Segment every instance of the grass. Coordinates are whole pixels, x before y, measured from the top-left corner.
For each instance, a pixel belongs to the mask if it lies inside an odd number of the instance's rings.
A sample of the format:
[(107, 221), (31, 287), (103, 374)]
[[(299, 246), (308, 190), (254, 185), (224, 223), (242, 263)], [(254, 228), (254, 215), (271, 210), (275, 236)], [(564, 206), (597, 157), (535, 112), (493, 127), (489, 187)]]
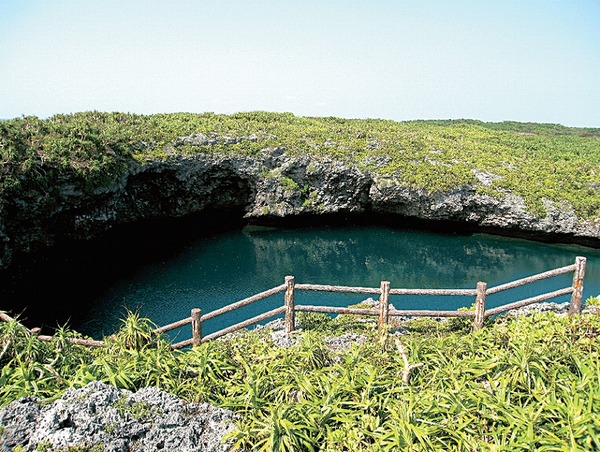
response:
[[(434, 328), (421, 320), (399, 337), (392, 331), (377, 337), (374, 324), (357, 321), (353, 317), (299, 316), (304, 330), (290, 349), (274, 346), (268, 330), (249, 332), (224, 340), (208, 342), (184, 352), (171, 350), (164, 338), (148, 337), (145, 341), (113, 341), (111, 348), (90, 350), (60, 341), (40, 342), (24, 333), (14, 334), (14, 325), (0, 324), (0, 341), (11, 340), (10, 352), (0, 358), (0, 406), (26, 394), (52, 401), (68, 387), (80, 387), (95, 379), (131, 390), (153, 385), (191, 401), (207, 402), (236, 411), (241, 417), (236, 430), (229, 436), (239, 448), (247, 450), (322, 450), (335, 451), (430, 450), (598, 450), (600, 430), (600, 315), (561, 317), (549, 312), (526, 316), (503, 316), (476, 333), (451, 322), (437, 322)], [(359, 333), (369, 339), (345, 349), (330, 349), (329, 338), (350, 332)], [(122, 328), (145, 331), (147, 321), (132, 314)], [(403, 378), (408, 363), (410, 378)], [(142, 324), (132, 329), (133, 321)]]
[[(0, 161), (3, 176), (0, 182), (0, 200), (7, 202), (14, 196), (40, 196), (48, 202), (56, 202), (60, 195), (56, 180), (66, 181), (76, 192), (93, 192), (123, 176), (132, 165), (170, 159), (177, 156), (192, 157), (202, 155), (256, 157), (266, 150), (280, 148), (291, 156), (305, 156), (316, 161), (325, 159), (341, 161), (370, 172), (387, 183), (419, 188), (432, 192), (456, 189), (471, 185), (481, 193), (500, 197), (508, 191), (523, 197), (529, 210), (541, 216), (545, 215), (544, 199), (557, 203), (568, 203), (582, 219), (600, 218), (600, 129), (570, 128), (558, 125), (509, 122), (491, 123), (470, 120), (397, 122), (393, 121), (298, 117), (288, 113), (249, 112), (230, 115), (176, 113), (144, 116), (120, 113), (87, 112), (68, 115), (58, 115), (44, 120), (34, 117), (26, 117), (0, 122)], [(288, 180), (289, 189), (299, 189)], [(485, 182), (480, 181), (482, 173), (488, 176)]]

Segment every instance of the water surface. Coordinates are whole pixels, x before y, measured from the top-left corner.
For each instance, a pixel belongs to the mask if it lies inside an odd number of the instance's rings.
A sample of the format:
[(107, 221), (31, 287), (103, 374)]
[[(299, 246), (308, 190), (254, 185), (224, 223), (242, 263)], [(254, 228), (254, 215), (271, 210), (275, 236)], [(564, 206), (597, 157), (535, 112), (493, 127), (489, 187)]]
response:
[[(547, 244), (482, 234), (444, 234), (377, 226), (325, 227), (302, 229), (281, 229), (250, 226), (240, 230), (211, 234), (193, 239), (163, 259), (151, 262), (139, 262), (136, 270), (125, 277), (116, 277), (99, 293), (87, 298), (85, 292), (81, 294), (83, 303), (74, 327), (85, 333), (98, 337), (114, 331), (126, 308), (138, 311), (161, 326), (188, 316), (192, 307), (199, 307), (205, 313), (281, 284), (286, 275), (294, 275), (297, 283), (307, 283), (378, 287), (383, 279), (390, 281), (393, 288), (474, 288), (478, 281), (486, 281), (489, 287), (572, 263), (579, 254), (588, 258), (584, 297), (600, 294), (600, 251), (576, 246)], [(390, 301), (399, 309), (454, 309), (471, 306), (474, 300), (470, 297), (438, 297), (394, 296)], [(488, 308), (570, 285), (572, 273), (528, 286), (488, 297)], [(283, 294), (279, 294), (242, 310), (207, 322), (204, 326), (205, 334), (283, 304)], [(366, 296), (309, 292), (297, 292), (296, 302), (300, 304), (321, 304), (344, 306), (362, 301)], [(569, 301), (568, 295), (556, 301)]]

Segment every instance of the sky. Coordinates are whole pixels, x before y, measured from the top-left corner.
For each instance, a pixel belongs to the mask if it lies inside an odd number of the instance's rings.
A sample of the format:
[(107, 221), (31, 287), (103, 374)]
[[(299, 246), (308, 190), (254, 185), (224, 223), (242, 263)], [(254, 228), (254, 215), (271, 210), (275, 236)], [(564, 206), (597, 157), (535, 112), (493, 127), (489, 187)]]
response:
[(40, 117), (91, 110), (139, 113), (186, 112), (230, 113), (259, 110), (293, 113), (300, 116), (334, 116), (348, 118), (380, 118), (396, 120), (469, 118), (495, 122), (507, 120), (552, 123), (583, 127), (600, 127), (600, 0), (212, 0), (0, 0), (0, 119), (32, 114)]

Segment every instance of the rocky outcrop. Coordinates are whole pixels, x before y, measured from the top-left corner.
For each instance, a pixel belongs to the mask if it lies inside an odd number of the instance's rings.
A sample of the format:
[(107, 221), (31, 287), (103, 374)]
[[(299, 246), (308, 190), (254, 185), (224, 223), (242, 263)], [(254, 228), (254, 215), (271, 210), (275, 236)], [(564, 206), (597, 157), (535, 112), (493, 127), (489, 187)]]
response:
[(600, 238), (600, 222), (583, 221), (578, 218), (571, 205), (565, 202), (555, 203), (549, 200), (542, 200), (547, 214), (543, 217), (538, 217), (528, 210), (523, 199), (512, 193), (507, 193), (498, 198), (488, 195), (478, 193), (476, 185), (470, 185), (443, 192), (430, 193), (424, 190), (411, 188), (398, 185), (394, 179), (384, 178), (376, 178), (370, 189), (371, 210), (375, 212), (396, 214), (426, 220), (436, 220), (460, 222), (500, 230), (520, 232), (529, 235), (537, 233), (563, 237), (567, 241), (576, 241), (579, 237), (583, 243), (587, 237), (591, 242)]
[(116, 452), (133, 450), (148, 451), (160, 450), (167, 451), (228, 451), (227, 443), (223, 443), (224, 434), (234, 429), (235, 416), (232, 412), (205, 404), (188, 403), (156, 388), (144, 388), (135, 393), (118, 389), (100, 382), (93, 382), (82, 388), (67, 390), (61, 398), (48, 405), (42, 405), (35, 398), (23, 398), (13, 402), (0, 411), (0, 445), (3, 450), (12, 450), (19, 445), (26, 451), (88, 450), (100, 444), (104, 452)]
[[(407, 217), (428, 221), (451, 221), (512, 234), (551, 235), (564, 240), (597, 245), (600, 241), (600, 223), (580, 220), (569, 204), (545, 201), (546, 215), (539, 218), (527, 209), (523, 199), (509, 192), (498, 198), (479, 193), (477, 183), (435, 193), (402, 185), (394, 176), (383, 177), (345, 162), (325, 158), (288, 155), (283, 147), (267, 148), (253, 157), (213, 155), (205, 153), (186, 155), (171, 152), (169, 157), (140, 163), (131, 162), (125, 172), (92, 189), (85, 189), (83, 183), (66, 178), (57, 181), (52, 194), (30, 189), (0, 207), (0, 268), (8, 266), (13, 254), (49, 245), (63, 238), (91, 238), (117, 225), (146, 219), (183, 216), (199, 212), (216, 215), (225, 214), (249, 220), (272, 220), (309, 215), (342, 214), (378, 214), (394, 216), (399, 219)], [(234, 139), (223, 141), (219, 137), (195, 136), (180, 139), (188, 146), (236, 143)], [(479, 175), (481, 185), (489, 184), (489, 176)], [(240, 137), (250, 140), (254, 137)]]

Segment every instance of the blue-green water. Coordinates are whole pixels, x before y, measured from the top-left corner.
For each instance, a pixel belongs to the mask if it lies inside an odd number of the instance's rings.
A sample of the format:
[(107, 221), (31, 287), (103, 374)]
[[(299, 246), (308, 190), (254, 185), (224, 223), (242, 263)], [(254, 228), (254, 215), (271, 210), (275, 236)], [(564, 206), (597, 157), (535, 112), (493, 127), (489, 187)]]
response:
[[(584, 297), (600, 294), (600, 250), (575, 246), (546, 244), (482, 234), (462, 235), (396, 229), (376, 226), (355, 226), (334, 228), (282, 229), (255, 227), (209, 235), (190, 240), (159, 259), (137, 262), (135, 270), (114, 276), (90, 297), (81, 293), (82, 304), (78, 305), (79, 315), (72, 326), (85, 333), (98, 337), (115, 331), (125, 308), (137, 310), (160, 326), (190, 316), (190, 308), (199, 307), (205, 313), (283, 283), (285, 275), (294, 275), (297, 283), (306, 283), (377, 287), (383, 279), (390, 281), (393, 288), (475, 288), (477, 281), (486, 281), (489, 287), (572, 263), (578, 255), (586, 256), (588, 260)], [(570, 285), (572, 274), (488, 297), (488, 308)], [(395, 297), (390, 298), (396, 308), (453, 309), (470, 306), (474, 300), (469, 297)], [(206, 322), (204, 327), (205, 334), (283, 304), (283, 294), (279, 294), (234, 313)], [(343, 306), (360, 302), (365, 296), (308, 292), (297, 292), (296, 302), (300, 304), (321, 304)], [(189, 337), (188, 327), (183, 329), (177, 339)], [(569, 301), (567, 296), (556, 301)]]

